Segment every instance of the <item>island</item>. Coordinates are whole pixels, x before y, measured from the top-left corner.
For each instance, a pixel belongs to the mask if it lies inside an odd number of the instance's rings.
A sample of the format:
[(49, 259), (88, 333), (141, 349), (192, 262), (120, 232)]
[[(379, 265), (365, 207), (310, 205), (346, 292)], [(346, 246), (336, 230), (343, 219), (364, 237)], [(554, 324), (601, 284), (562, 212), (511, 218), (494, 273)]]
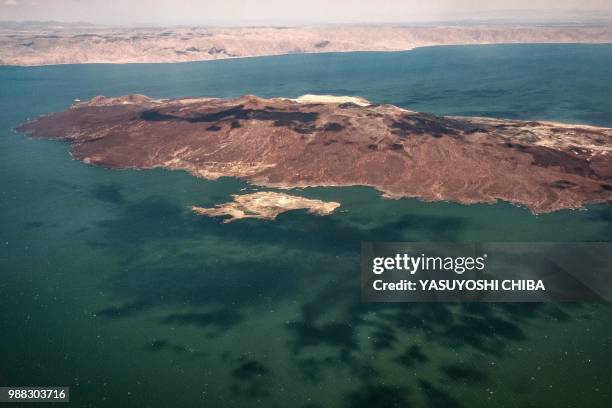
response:
[[(450, 201), (467, 204), (504, 201), (529, 208), (533, 213), (582, 208), (588, 204), (612, 202), (612, 129), (591, 126), (491, 118), (439, 116), (407, 110), (393, 105), (372, 104), (363, 98), (307, 95), (296, 99), (282, 98), (266, 99), (251, 95), (231, 99), (199, 98), (153, 99), (140, 94), (117, 97), (99, 97), (73, 104), (69, 109), (37, 118), (18, 127), (18, 131), (32, 136), (65, 140), (71, 143), (73, 157), (86, 163), (105, 167), (142, 169), (159, 168), (187, 171), (197, 177), (213, 180), (223, 176), (240, 178), (254, 185), (285, 189), (315, 186), (371, 186), (388, 198), (412, 197), (427, 201)], [(258, 215), (269, 218), (284, 208), (277, 200), (288, 198), (271, 194), (235, 198), (237, 202), (214, 209), (193, 209), (202, 214)], [(299, 200), (289, 207), (319, 208)], [(274, 203), (275, 209), (261, 210), (261, 201)]]
[(226, 217), (223, 222), (227, 223), (236, 220), (246, 218), (255, 218), (269, 220), (274, 220), (280, 214), (291, 210), (306, 209), (308, 213), (319, 215), (327, 215), (332, 213), (341, 204), (336, 202), (328, 202), (275, 192), (257, 192), (257, 193), (238, 195), (233, 195), (234, 201), (218, 205), (213, 208), (204, 208), (195, 206), (191, 209), (197, 214), (212, 217)]

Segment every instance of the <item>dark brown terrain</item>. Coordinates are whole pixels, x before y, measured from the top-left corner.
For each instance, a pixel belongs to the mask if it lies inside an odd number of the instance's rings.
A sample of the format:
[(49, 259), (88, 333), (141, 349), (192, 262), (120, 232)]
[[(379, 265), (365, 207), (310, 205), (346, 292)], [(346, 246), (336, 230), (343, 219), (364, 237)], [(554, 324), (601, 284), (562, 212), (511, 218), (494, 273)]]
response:
[(36, 119), (19, 127), (19, 131), (38, 137), (64, 139), (71, 142), (74, 157), (87, 163), (116, 168), (165, 168), (186, 170), (198, 177), (213, 179), (223, 176), (238, 177), (262, 186), (285, 187), (365, 185), (374, 187), (390, 198), (415, 197), (429, 201), (449, 200), (464, 203), (491, 203), (502, 200), (526, 207), (537, 213), (567, 208), (582, 208), (585, 204), (612, 202), (612, 129), (544, 122), (440, 116), (409, 111), (390, 105), (371, 105), (357, 98), (308, 97), (299, 101), (284, 99), (266, 99), (250, 96), (233, 99), (193, 98), (189, 99), (154, 100), (138, 94), (117, 98), (100, 97), (73, 105), (70, 109)]

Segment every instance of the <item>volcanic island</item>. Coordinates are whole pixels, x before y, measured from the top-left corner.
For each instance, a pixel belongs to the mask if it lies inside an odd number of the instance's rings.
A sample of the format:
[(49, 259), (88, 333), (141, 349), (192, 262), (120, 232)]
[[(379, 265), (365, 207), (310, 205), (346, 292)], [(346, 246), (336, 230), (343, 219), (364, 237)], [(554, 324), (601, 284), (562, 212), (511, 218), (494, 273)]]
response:
[[(612, 129), (581, 125), (474, 117), (439, 116), (407, 110), (393, 105), (372, 104), (363, 98), (307, 95), (296, 99), (278, 98), (266, 99), (251, 95), (231, 99), (213, 98), (153, 99), (139, 94), (119, 97), (99, 97), (73, 104), (69, 109), (37, 118), (18, 127), (17, 131), (36, 137), (66, 140), (72, 144), (72, 156), (86, 163), (112, 168), (162, 168), (187, 171), (197, 177), (213, 180), (223, 176), (240, 178), (254, 185), (283, 189), (317, 186), (371, 186), (388, 198), (416, 198), (426, 201), (451, 201), (466, 204), (504, 201), (528, 208), (534, 213), (583, 208), (586, 204), (612, 203)], [(192, 210), (200, 215), (273, 219), (282, 212), (302, 208), (319, 215), (332, 213), (340, 204), (273, 192), (234, 195), (234, 202), (207, 209), (193, 206)]]

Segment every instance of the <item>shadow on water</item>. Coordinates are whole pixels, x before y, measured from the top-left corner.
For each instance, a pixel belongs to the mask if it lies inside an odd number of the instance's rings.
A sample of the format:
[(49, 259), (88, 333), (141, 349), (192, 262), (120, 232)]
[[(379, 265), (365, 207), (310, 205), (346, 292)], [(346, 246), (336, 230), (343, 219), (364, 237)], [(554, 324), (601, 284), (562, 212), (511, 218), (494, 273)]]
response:
[(444, 365), (441, 369), (449, 380), (454, 381), (460, 382), (483, 383), (487, 381), (486, 375), (478, 370), (459, 364), (447, 364), (449, 365)]
[(397, 362), (406, 368), (412, 368), (417, 365), (427, 363), (429, 359), (422, 351), (418, 345), (413, 345), (408, 347), (405, 351), (398, 355), (396, 359)]
[(459, 402), (448, 393), (441, 388), (436, 386), (430, 382), (425, 380), (419, 380), (420, 388), (424, 395), (428, 407), (433, 408), (437, 408), (441, 407), (448, 408), (458, 408), (462, 406)]
[(235, 367), (232, 371), (231, 375), (233, 382), (230, 388), (233, 393), (252, 399), (261, 399), (270, 395), (271, 379), (271, 370), (259, 361), (242, 356), (229, 362)]
[(211, 328), (215, 329), (219, 332), (222, 332), (234, 326), (243, 320), (243, 316), (235, 310), (231, 309), (222, 309), (208, 312), (199, 312), (179, 313), (171, 314), (162, 320), (163, 323), (175, 325), (191, 325), (204, 328)]
[(192, 349), (182, 344), (173, 343), (166, 339), (153, 339), (145, 345), (144, 349), (150, 352), (155, 353), (163, 351), (170, 351), (177, 354), (187, 354), (191, 357), (204, 357), (208, 356), (208, 353)]
[(346, 399), (346, 406), (353, 408), (379, 408), (410, 407), (409, 399), (405, 396), (409, 393), (404, 387), (396, 387), (384, 385), (366, 385), (349, 394)]
[(102, 201), (104, 201), (115, 204), (122, 204), (125, 200), (123, 194), (121, 184), (105, 183), (97, 183), (94, 187), (91, 192), (92, 198)]
[[(362, 240), (402, 241), (411, 236), (435, 236), (448, 241), (456, 240), (465, 224), (464, 218), (452, 216), (401, 216), (373, 227), (345, 222), (342, 217), (315, 217), (299, 212), (281, 215), (276, 222), (252, 220), (223, 224), (220, 220), (196, 216), (169, 200), (153, 197), (127, 204), (120, 190), (110, 185), (98, 185), (93, 193), (99, 200), (121, 204), (118, 217), (98, 223), (99, 235), (91, 244), (123, 253), (121, 269), (102, 284), (124, 303), (109, 306), (97, 312), (99, 316), (116, 319), (166, 307), (181, 307), (181, 312), (167, 313), (158, 320), (161, 325), (189, 326), (203, 330), (209, 338), (225, 334), (245, 323), (245, 316), (261, 313), (266, 307), (282, 307), (283, 303), (300, 298), (299, 314), (285, 324), (285, 353), (303, 380), (309, 383), (319, 383), (328, 376), (349, 370), (363, 385), (345, 396), (346, 406), (407, 406), (412, 394), (407, 389), (373, 384), (378, 371), (371, 359), (374, 354), (402, 370), (428, 366), (453, 383), (477, 387), (487, 382), (487, 374), (479, 369), (435, 358), (436, 350), (452, 348), (465, 355), (482, 354), (497, 357), (503, 356), (508, 346), (528, 339), (522, 326), (543, 319), (566, 323), (573, 307), (544, 304), (413, 304), (409, 307), (399, 304), (359, 304), (358, 248)], [(273, 372), (259, 361), (242, 356), (237, 358), (225, 357), (233, 367), (231, 391), (248, 398), (267, 398)], [(424, 379), (414, 381), (414, 388), (430, 407), (460, 407), (459, 402), (443, 389)], [(144, 346), (151, 352), (168, 351), (196, 357), (204, 355), (162, 338)], [(427, 342), (419, 344), (409, 340), (420, 336)], [(370, 333), (364, 342), (361, 333)], [(303, 287), (310, 288), (305, 297)], [(151, 251), (157, 255), (150, 260)]]

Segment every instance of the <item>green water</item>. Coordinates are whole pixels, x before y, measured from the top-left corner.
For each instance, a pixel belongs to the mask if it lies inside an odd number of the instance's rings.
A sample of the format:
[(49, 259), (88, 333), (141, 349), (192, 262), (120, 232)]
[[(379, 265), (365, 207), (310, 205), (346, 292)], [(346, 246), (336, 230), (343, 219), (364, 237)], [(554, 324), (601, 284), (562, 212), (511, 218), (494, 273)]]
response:
[(311, 188), (290, 193), (341, 202), (341, 211), (327, 217), (315, 217), (299, 211), (283, 214), (274, 222), (245, 220), (229, 224), (189, 213), (189, 205), (211, 206), (250, 186), (237, 180), (201, 181), (181, 172), (108, 170), (73, 161), (66, 143), (26, 138), (10, 130), (29, 117), (66, 108), (74, 98), (141, 93), (156, 97), (195, 95), (232, 96), (250, 93), (268, 97), (323, 93), (364, 96), (373, 102), (387, 102), (434, 113), (547, 119), (612, 126), (612, 45), (432, 47), (405, 53), (366, 53), (287, 56), (186, 64), (57, 66), (28, 68), (0, 67), (0, 385), (70, 385), (72, 406), (103, 407), (392, 407), (608, 407), (612, 405), (612, 309), (606, 304), (552, 304), (372, 305), (359, 303), (359, 241), (612, 241), (612, 207), (601, 206), (537, 216), (509, 204), (461, 206), (456, 204), (382, 200), (374, 190), (363, 188)]

